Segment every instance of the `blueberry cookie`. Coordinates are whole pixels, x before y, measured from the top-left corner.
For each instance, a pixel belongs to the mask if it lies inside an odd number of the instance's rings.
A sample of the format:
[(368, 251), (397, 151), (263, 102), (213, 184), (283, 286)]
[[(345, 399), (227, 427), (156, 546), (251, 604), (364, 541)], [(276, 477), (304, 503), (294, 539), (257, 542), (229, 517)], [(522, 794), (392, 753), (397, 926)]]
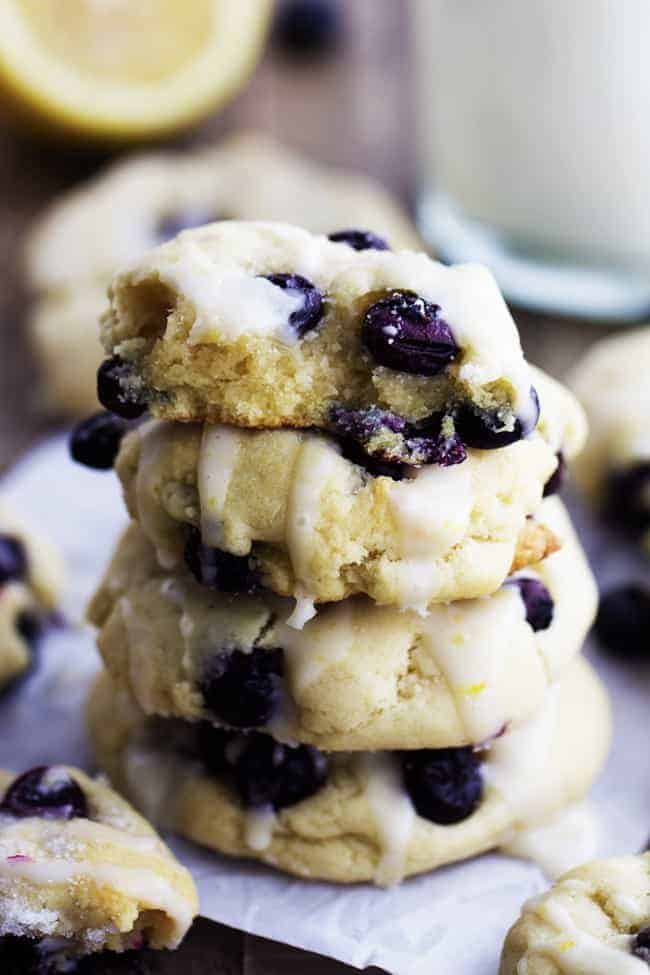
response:
[(380, 607), (361, 597), (324, 607), (300, 632), (286, 624), (292, 604), (260, 591), (235, 595), (214, 592), (196, 583), (184, 567), (170, 572), (160, 569), (151, 546), (135, 522), (126, 532), (91, 607), (91, 618), (100, 628), (98, 646), (115, 684), (129, 690), (146, 714), (209, 721), (229, 728), (267, 730), (278, 739), (312, 744), (327, 750), (395, 749), (458, 746), (486, 739), (531, 717), (542, 705), (550, 683), (558, 678), (579, 650), (596, 613), (596, 585), (564, 508), (556, 498), (547, 500), (541, 515), (563, 542), (563, 548), (536, 568), (515, 575), (492, 597), (434, 606), (427, 616)]
[(104, 783), (90, 779), (82, 771), (64, 766), (37, 767), (17, 777), (7, 772), (0, 773), (0, 971), (46, 975), (69, 970), (73, 960), (106, 949), (119, 952), (142, 947), (177, 948), (198, 910), (196, 890), (188, 872), (178, 863), (147, 822)]
[(95, 374), (102, 358), (97, 323), (106, 306), (108, 286), (114, 271), (185, 228), (223, 218), (283, 220), (302, 225), (314, 232), (326, 234), (348, 228), (363, 228), (349, 238), (359, 246), (373, 240), (383, 240), (398, 248), (418, 248), (420, 243), (414, 227), (388, 193), (365, 177), (309, 161), (262, 134), (242, 133), (215, 147), (189, 153), (151, 153), (113, 165), (85, 187), (71, 191), (49, 208), (32, 232), (27, 249), (27, 272), (36, 300), (30, 327), (52, 407), (73, 415), (89, 413), (97, 407)]
[(228, 221), (188, 231), (124, 268), (112, 281), (110, 309), (102, 320), (102, 338), (108, 357), (98, 372), (98, 394), (107, 410), (130, 416), (148, 409), (158, 418), (270, 428), (285, 426), (330, 429), (353, 440), (374, 457), (414, 464), (449, 466), (462, 463), (467, 448), (495, 449), (517, 441), (534, 431), (540, 408), (514, 323), (490, 272), (477, 265), (448, 268), (415, 251), (390, 251), (371, 244), (359, 250), (353, 241), (314, 235), (288, 224)]
[(309, 745), (282, 745), (266, 734), (228, 732), (210, 725), (144, 717), (127, 693), (117, 691), (104, 674), (89, 699), (89, 727), (101, 768), (150, 818), (205, 846), (232, 855), (256, 858), (298, 876), (344, 882), (373, 881), (384, 884), (483, 852), (513, 838), (512, 833), (548, 816), (586, 792), (602, 766), (610, 740), (609, 708), (604, 690), (587, 664), (578, 658), (562, 682), (551, 690), (541, 711), (528, 723), (478, 747), (327, 754)]
[(525, 903), (520, 919), (507, 935), (502, 957), (500, 975), (607, 975), (647, 975), (650, 962), (650, 854), (645, 854), (589, 863), (565, 874), (549, 892)]
[(51, 619), (61, 592), (63, 581), (63, 568), (58, 556), (48, 541), (41, 537), (32, 534), (30, 530), (4, 503), (0, 502), (0, 689), (4, 688), (28, 669), (33, 659), (34, 648), (43, 630)]
[(575, 466), (576, 479), (610, 522), (640, 542), (650, 553), (650, 435), (647, 430), (650, 413), (650, 328), (646, 327), (595, 343), (568, 380), (586, 409), (590, 423), (590, 435), (585, 452)]
[[(554, 548), (553, 536), (530, 517), (557, 480), (558, 456), (572, 456), (581, 448), (585, 433), (583, 414), (571, 394), (537, 369), (533, 372), (543, 405), (538, 429), (527, 438), (496, 451), (469, 449), (466, 462), (447, 467), (435, 465), (418, 469), (374, 461), (347, 440), (302, 430), (252, 431), (230, 427), (150, 421), (126, 436), (116, 463), (129, 511), (156, 547), (161, 564), (169, 569), (186, 559), (198, 576), (217, 588), (238, 585), (226, 575), (245, 573), (276, 593), (298, 599), (297, 621), (310, 617), (314, 602), (330, 602), (363, 592), (381, 604), (423, 610), (435, 602), (492, 594), (512, 569), (540, 560)], [(214, 563), (223, 565), (215, 576)]]

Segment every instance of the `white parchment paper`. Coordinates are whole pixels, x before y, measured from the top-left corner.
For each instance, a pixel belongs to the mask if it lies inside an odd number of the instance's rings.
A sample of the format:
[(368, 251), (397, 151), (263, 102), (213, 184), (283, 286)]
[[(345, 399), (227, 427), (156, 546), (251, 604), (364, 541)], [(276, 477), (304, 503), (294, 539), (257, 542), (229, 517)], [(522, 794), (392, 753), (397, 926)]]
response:
[[(349, 888), (293, 880), (254, 864), (224, 859), (177, 840), (171, 843), (193, 872), (199, 887), (203, 915), (233, 927), (340, 959), (360, 969), (374, 964), (396, 975), (490, 975), (496, 971), (503, 936), (519, 912), (522, 902), (549, 883), (535, 865), (495, 854), (405, 882), (400, 888), (386, 891), (364, 886)], [(68, 563), (69, 576), (64, 608), (71, 626), (48, 637), (42, 648), (40, 665), (32, 677), (0, 702), (0, 766), (19, 770), (38, 763), (65, 762), (93, 767), (84, 738), (83, 706), (86, 687), (98, 665), (92, 632), (81, 624), (85, 603), (99, 578), (126, 517), (115, 475), (91, 472), (69, 461), (64, 437), (48, 441), (25, 457), (4, 481), (3, 490), (11, 502), (59, 544)], [(616, 733), (611, 760), (593, 795), (603, 825), (600, 855), (636, 852), (650, 835), (650, 761), (648, 743), (650, 669), (611, 661), (590, 649), (590, 655), (612, 692)], [(620, 578), (647, 573), (647, 565), (599, 531), (579, 507), (574, 511), (601, 581), (608, 584)]]

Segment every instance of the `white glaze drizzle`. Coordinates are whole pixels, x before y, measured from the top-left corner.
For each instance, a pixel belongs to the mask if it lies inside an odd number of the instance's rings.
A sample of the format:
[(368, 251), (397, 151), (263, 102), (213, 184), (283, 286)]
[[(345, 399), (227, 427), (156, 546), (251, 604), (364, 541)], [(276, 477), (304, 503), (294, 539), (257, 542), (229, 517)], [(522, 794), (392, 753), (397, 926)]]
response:
[(535, 862), (549, 879), (553, 880), (577, 866), (595, 858), (601, 833), (601, 822), (595, 808), (587, 801), (570, 806), (546, 823), (513, 833), (510, 839), (501, 844), (500, 850), (506, 854)]
[(301, 631), (307, 623), (316, 616), (317, 612), (316, 605), (313, 597), (308, 596), (296, 595), (294, 608), (291, 614), (286, 621), (287, 626), (294, 628)]
[(258, 809), (248, 809), (245, 814), (245, 843), (251, 850), (262, 851), (267, 849), (272, 841), (274, 829), (277, 821), (277, 817), (272, 807), (265, 807)]
[(390, 496), (402, 562), (397, 565), (398, 597), (400, 608), (414, 610), (422, 614), (426, 613), (429, 601), (438, 583), (433, 563), (447, 552), (465, 536), (471, 514), (473, 502), (470, 464), (465, 463), (446, 468), (433, 465), (419, 471), (414, 478), (392, 484)]
[(168, 881), (147, 868), (132, 868), (121, 865), (84, 861), (72, 861), (61, 859), (35, 860), (14, 860), (0, 859), (0, 876), (12, 879), (22, 879), (35, 884), (68, 884), (75, 880), (84, 879), (102, 885), (108, 886), (140, 903), (145, 908), (163, 910), (174, 923), (174, 937), (179, 938), (184, 934), (192, 920), (193, 909)]
[(500, 698), (500, 689), (504, 682), (504, 670), (510, 663), (509, 649), (522, 653), (530, 649), (531, 661), (541, 669), (534, 650), (534, 639), (525, 619), (525, 608), (517, 590), (507, 586), (488, 599), (480, 599), (434, 607), (423, 621), (422, 651), (429, 654), (433, 662), (442, 672), (455, 699), (469, 739), (478, 742), (485, 740), (499, 731), (507, 721), (506, 704)]
[(139, 427), (140, 455), (136, 479), (136, 499), (138, 519), (145, 533), (155, 546), (158, 561), (164, 569), (174, 569), (179, 557), (178, 548), (174, 543), (178, 537), (178, 526), (164, 510), (155, 495), (156, 484), (162, 480), (163, 451), (169, 439), (170, 423), (154, 420), (146, 423)]
[(286, 539), (290, 559), (297, 582), (296, 589), (298, 599), (311, 600), (313, 591), (311, 562), (315, 552), (318, 538), (316, 530), (320, 520), (322, 493), (332, 479), (350, 478), (352, 469), (340, 456), (333, 444), (319, 437), (309, 437), (304, 440), (297, 455), (292, 477), (292, 485), (287, 507)]
[(308, 624), (301, 631), (284, 624), (278, 625), (278, 639), (284, 650), (294, 693), (299, 694), (318, 680), (323, 670), (342, 660), (349, 654), (355, 639), (353, 606), (348, 600), (337, 604), (335, 611), (320, 616), (317, 622), (312, 627)]
[(375, 874), (375, 882), (383, 887), (398, 884), (404, 877), (408, 847), (415, 818), (415, 810), (410, 799), (403, 786), (399, 767), (394, 756), (385, 752), (369, 752), (358, 755), (358, 771), (364, 785), (365, 795), (370, 807), (379, 836), (382, 852)]
[(513, 818), (534, 821), (542, 816), (545, 804), (553, 801), (553, 796), (549, 795), (545, 772), (550, 762), (558, 709), (558, 685), (549, 688), (544, 705), (535, 716), (524, 724), (510, 731), (492, 743), (483, 770), (484, 779), (488, 785), (498, 791), (511, 808)]
[[(535, 912), (557, 930), (558, 936), (552, 940), (537, 941), (529, 948), (529, 952), (552, 960), (565, 975), (647, 975), (647, 965), (630, 953), (631, 937), (626, 935), (616, 935), (608, 944), (583, 931), (577, 926), (563, 905), (550, 898), (536, 908)], [(525, 957), (518, 965), (518, 975), (526, 975), (529, 966)]]
[(206, 424), (203, 429), (198, 467), (198, 486), (201, 514), (201, 530), (203, 541), (207, 545), (219, 548), (224, 548), (223, 525), (223, 514), (229, 486), (237, 460), (238, 452), (247, 433), (228, 426)]
[(272, 337), (287, 345), (295, 344), (300, 336), (289, 324), (290, 316), (303, 306), (304, 297), (286, 290), (261, 277), (236, 268), (216, 265), (197, 245), (187, 242), (182, 254), (176, 260), (167, 262), (159, 268), (159, 277), (194, 307), (195, 318), (187, 340), (189, 345), (205, 344), (234, 341), (244, 335)]

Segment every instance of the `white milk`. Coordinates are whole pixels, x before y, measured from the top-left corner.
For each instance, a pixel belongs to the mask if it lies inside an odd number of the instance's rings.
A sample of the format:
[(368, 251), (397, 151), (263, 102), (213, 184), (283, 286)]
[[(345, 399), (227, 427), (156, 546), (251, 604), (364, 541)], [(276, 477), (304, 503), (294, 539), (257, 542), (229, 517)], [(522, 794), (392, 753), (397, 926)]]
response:
[[(434, 219), (436, 236), (446, 235), (452, 259), (481, 257), (496, 241), (482, 234), (486, 227), (499, 232), (510, 251), (538, 259), (542, 257), (626, 274), (627, 303), (647, 301), (650, 290), (642, 284), (650, 275), (650, 4), (647, 0), (413, 0), (424, 185), (437, 191), (423, 211), (424, 220)], [(458, 213), (482, 225), (477, 237), (465, 239), (454, 219)], [(616, 305), (614, 292), (606, 292), (601, 279), (600, 300)], [(497, 253), (492, 265), (504, 282), (498, 260), (505, 257)], [(642, 289), (633, 295), (628, 290), (636, 284)], [(442, 214), (442, 202), (454, 204)], [(519, 280), (524, 291), (531, 282)]]

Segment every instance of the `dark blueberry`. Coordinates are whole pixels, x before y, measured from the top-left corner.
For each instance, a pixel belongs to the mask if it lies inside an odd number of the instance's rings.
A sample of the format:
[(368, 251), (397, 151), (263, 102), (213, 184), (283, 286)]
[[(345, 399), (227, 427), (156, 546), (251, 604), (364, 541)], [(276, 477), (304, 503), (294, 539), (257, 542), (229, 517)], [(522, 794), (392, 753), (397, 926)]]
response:
[(520, 577), (510, 580), (507, 585), (516, 586), (519, 590), (526, 609), (526, 620), (535, 632), (548, 629), (553, 621), (554, 611), (554, 601), (546, 586), (539, 579), (530, 577)]
[(72, 432), (69, 444), (71, 457), (79, 463), (91, 468), (99, 470), (108, 470), (112, 468), (119, 449), (122, 438), (131, 426), (128, 421), (109, 412), (101, 411), (91, 416), (77, 425)]
[(157, 226), (155, 231), (156, 243), (161, 244), (174, 238), (184, 230), (196, 228), (221, 218), (215, 215), (188, 211), (182, 214), (178, 214), (169, 215), (160, 221)]
[(531, 407), (530, 414), (524, 418), (516, 417), (509, 423), (496, 411), (485, 410), (468, 403), (462, 404), (457, 408), (455, 420), (456, 430), (464, 444), (468, 447), (478, 449), (498, 449), (523, 439), (535, 429), (539, 418), (539, 399), (535, 389), (531, 386)]
[(650, 530), (650, 462), (635, 464), (624, 470), (613, 472), (609, 475), (605, 493), (604, 516), (612, 525), (634, 537), (639, 537)]
[(450, 433), (444, 429), (446, 418), (441, 414), (436, 414), (412, 426), (405, 440), (407, 455), (417, 466), (434, 464), (444, 467), (454, 466), (465, 461), (467, 457), (467, 452), (464, 444), (456, 432)]
[(342, 455), (351, 462), (364, 468), (368, 474), (374, 477), (385, 476), (397, 481), (403, 480), (407, 476), (408, 468), (404, 463), (387, 459), (382, 459), (381, 455), (368, 453), (361, 445), (352, 439), (342, 438), (340, 444)]
[(28, 573), (28, 562), (26, 550), (20, 540), (13, 536), (1, 534), (0, 539), (0, 585), (10, 582), (24, 579)]
[(266, 650), (255, 648), (248, 653), (237, 650), (217, 654), (210, 662), (201, 685), (206, 707), (221, 721), (236, 728), (256, 728), (267, 724), (279, 706), (282, 691), (283, 653), (281, 649)]
[(329, 239), (334, 242), (344, 243), (356, 251), (362, 251), (371, 249), (383, 251), (390, 249), (389, 245), (386, 240), (371, 231), (349, 229), (329, 234)]
[(0, 938), (0, 971), (5, 975), (47, 975), (49, 969), (41, 964), (43, 960), (36, 941), (23, 937), (7, 935)]
[(418, 814), (424, 818), (441, 825), (450, 825), (468, 818), (480, 804), (483, 793), (483, 784), (479, 757), (470, 746), (432, 750), (428, 749), (401, 753), (404, 786), (409, 794)]
[(39, 816), (46, 818), (68, 820), (75, 818), (88, 818), (87, 802), (82, 789), (63, 769), (40, 766), (28, 771), (16, 779), (9, 787), (0, 805), (0, 811), (17, 817)]
[(328, 773), (328, 759), (313, 746), (302, 745), (295, 747), (280, 744), (268, 735), (253, 731), (245, 734), (230, 732), (203, 723), (199, 729), (199, 745), (201, 756), (208, 770), (216, 777), (229, 779), (245, 806), (259, 806), (270, 805), (277, 809), (292, 805), (317, 792), (324, 783)]
[(246, 736), (244, 747), (237, 759), (234, 769), (234, 783), (242, 802), (248, 806), (271, 806), (278, 809), (293, 805), (317, 792), (325, 781), (328, 771), (328, 761), (325, 755), (312, 746), (301, 745), (292, 747), (278, 743), (270, 736), (254, 732)]
[(18, 632), (30, 647), (35, 646), (42, 635), (43, 631), (43, 622), (38, 616), (30, 612), (26, 611), (19, 614), (16, 621), (16, 628)]
[(300, 337), (316, 327), (320, 321), (324, 311), (322, 294), (309, 280), (299, 275), (293, 274), (278, 273), (265, 276), (270, 282), (285, 291), (293, 297), (299, 297), (302, 301), (302, 306), (289, 315), (289, 324)]
[(102, 363), (99, 368), (97, 376), (97, 393), (100, 403), (110, 412), (127, 419), (134, 419), (139, 417), (146, 411), (147, 407), (138, 397), (135, 392), (126, 388), (124, 384), (131, 374), (131, 366), (118, 356), (113, 356)]
[(196, 528), (187, 526), (187, 537), (184, 556), (186, 564), (198, 582), (208, 587), (222, 592), (238, 594), (254, 594), (261, 589), (259, 576), (251, 567), (249, 557), (235, 555), (203, 544), (200, 531)]
[(596, 623), (596, 634), (605, 648), (614, 654), (623, 658), (650, 659), (650, 589), (636, 584), (628, 584), (612, 590), (602, 597)]
[(556, 494), (560, 492), (565, 484), (567, 473), (567, 465), (563, 454), (561, 450), (557, 455), (557, 465), (555, 470), (544, 487), (543, 496), (548, 497)]
[(650, 926), (639, 932), (634, 938), (632, 945), (632, 954), (640, 959), (650, 966)]
[(410, 292), (395, 291), (370, 306), (365, 314), (362, 329), (362, 343), (377, 363), (398, 371), (425, 376), (437, 376), (457, 357), (459, 351), (449, 326), (440, 315), (440, 306), (433, 304)]
[(226, 758), (226, 748), (233, 739), (232, 733), (222, 728), (218, 728), (208, 722), (201, 722), (198, 727), (198, 746), (200, 755), (208, 770), (214, 775), (218, 777), (223, 775), (229, 770), (230, 766)]
[(289, 55), (301, 58), (320, 56), (330, 53), (339, 45), (343, 32), (343, 23), (340, 8), (330, 0), (285, 0), (280, 8), (275, 21), (273, 34), (276, 44)]
[(407, 475), (408, 468), (432, 464), (448, 467), (466, 460), (466, 451), (458, 436), (444, 431), (444, 417), (439, 414), (417, 424), (408, 424), (402, 417), (376, 408), (355, 411), (335, 406), (330, 413), (329, 430), (340, 438), (343, 455), (363, 467), (374, 476), (386, 475), (398, 481)]

